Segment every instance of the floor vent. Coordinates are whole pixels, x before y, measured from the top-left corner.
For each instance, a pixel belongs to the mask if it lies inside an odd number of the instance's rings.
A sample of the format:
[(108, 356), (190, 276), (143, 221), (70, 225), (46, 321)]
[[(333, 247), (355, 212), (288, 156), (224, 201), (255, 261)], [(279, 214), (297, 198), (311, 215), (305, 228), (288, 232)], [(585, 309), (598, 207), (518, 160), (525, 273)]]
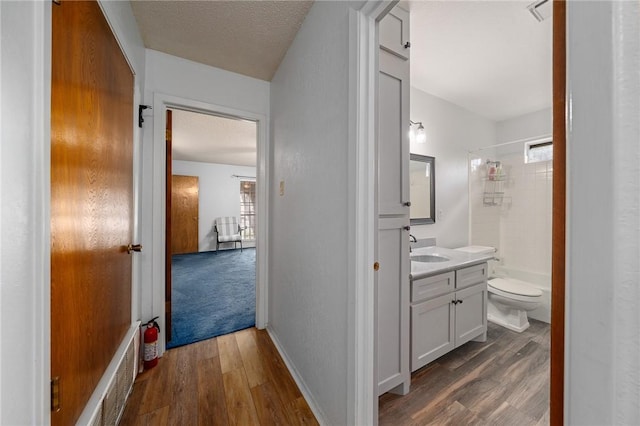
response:
[(93, 426), (110, 426), (118, 424), (124, 410), (127, 399), (130, 395), (137, 372), (140, 332), (139, 334), (140, 322), (132, 325), (89, 401), (77, 424), (85, 424)]

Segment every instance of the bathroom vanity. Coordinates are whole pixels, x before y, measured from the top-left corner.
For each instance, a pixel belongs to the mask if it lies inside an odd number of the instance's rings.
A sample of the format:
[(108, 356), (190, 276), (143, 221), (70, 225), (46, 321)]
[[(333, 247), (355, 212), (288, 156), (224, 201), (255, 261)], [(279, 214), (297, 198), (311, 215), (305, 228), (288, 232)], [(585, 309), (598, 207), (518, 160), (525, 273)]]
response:
[(412, 372), (420, 368), (459, 346), (471, 340), (485, 341), (487, 329), (487, 293), (488, 261), (493, 255), (468, 253), (437, 247), (416, 248), (411, 255), (411, 281), (410, 324), (411, 330), (410, 347)]

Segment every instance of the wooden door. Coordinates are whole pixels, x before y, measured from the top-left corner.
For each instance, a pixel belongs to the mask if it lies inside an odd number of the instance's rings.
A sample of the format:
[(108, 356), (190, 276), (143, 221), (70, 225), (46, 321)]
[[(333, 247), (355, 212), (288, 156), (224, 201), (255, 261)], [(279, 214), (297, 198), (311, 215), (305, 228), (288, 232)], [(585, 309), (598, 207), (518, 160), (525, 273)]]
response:
[(198, 252), (199, 188), (198, 176), (190, 176), (172, 175), (171, 204), (171, 254), (193, 253)]
[(131, 258), (126, 249), (132, 238), (133, 186), (132, 170), (133, 92), (133, 75), (96, 1), (70, 2), (52, 6), (51, 168), (51, 375), (60, 379), (60, 409), (51, 415), (52, 425), (68, 425), (76, 422), (131, 324)]

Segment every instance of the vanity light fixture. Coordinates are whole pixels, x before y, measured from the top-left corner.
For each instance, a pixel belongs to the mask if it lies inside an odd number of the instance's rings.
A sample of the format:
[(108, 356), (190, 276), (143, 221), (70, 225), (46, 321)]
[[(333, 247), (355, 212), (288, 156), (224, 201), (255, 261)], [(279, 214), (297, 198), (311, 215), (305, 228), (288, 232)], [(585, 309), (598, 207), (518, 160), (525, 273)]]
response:
[[(426, 143), (426, 134), (425, 129), (422, 122), (415, 122), (410, 119), (410, 140), (415, 142), (419, 144), (423, 144)], [(414, 128), (415, 125), (418, 128)]]

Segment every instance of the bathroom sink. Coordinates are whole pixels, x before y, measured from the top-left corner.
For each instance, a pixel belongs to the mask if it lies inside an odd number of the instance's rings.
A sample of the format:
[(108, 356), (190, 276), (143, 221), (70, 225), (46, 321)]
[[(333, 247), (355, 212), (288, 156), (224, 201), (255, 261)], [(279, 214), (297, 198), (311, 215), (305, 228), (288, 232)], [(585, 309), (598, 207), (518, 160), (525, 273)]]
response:
[(410, 257), (411, 261), (424, 262), (430, 263), (439, 262), (443, 262), (448, 261), (451, 259), (449, 258), (444, 256), (434, 255), (416, 255), (418, 256), (414, 256)]

